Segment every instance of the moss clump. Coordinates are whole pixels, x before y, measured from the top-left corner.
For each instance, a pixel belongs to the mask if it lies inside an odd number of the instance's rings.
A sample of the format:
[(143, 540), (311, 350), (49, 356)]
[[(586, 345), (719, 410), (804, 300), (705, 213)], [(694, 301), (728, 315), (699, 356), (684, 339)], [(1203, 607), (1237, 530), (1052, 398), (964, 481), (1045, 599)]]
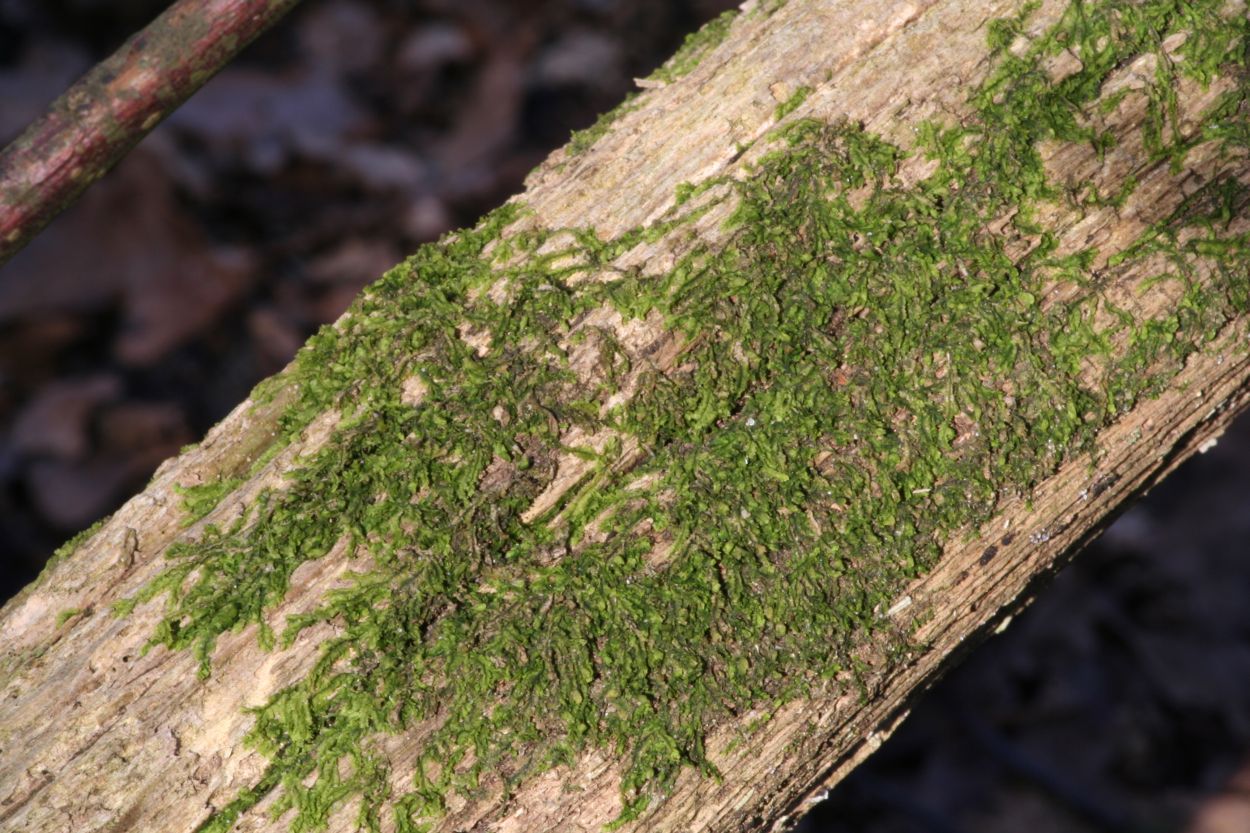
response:
[(182, 505), (185, 515), (183, 523), (188, 526), (203, 518), (213, 510), (224, 497), (232, 492), (243, 482), (243, 478), (225, 478), (197, 485), (184, 487), (175, 486), (175, 491), (182, 497)]
[[(678, 51), (648, 77), (653, 80), (671, 83), (691, 72), (704, 57), (727, 37), (731, 24), (738, 14), (737, 10), (729, 10), (710, 21), (697, 31), (687, 36)], [(601, 115), (592, 126), (572, 133), (566, 149), (569, 156), (578, 156), (590, 149), (610, 128), (617, 120), (640, 107), (639, 92), (634, 92), (627, 95), (621, 103), (611, 110)]]
[(53, 552), (45, 562), (38, 577), (30, 586), (33, 587), (40, 583), (54, 568), (71, 555), (86, 541), (93, 537), (106, 523), (107, 518), (98, 520), (86, 529), (77, 533)]
[(76, 608), (68, 608), (61, 611), (57, 614), (56, 621), (56, 627), (59, 628), (71, 619), (84, 613), (86, 609), (74, 607)]
[(632, 92), (615, 108), (599, 116), (595, 123), (589, 127), (572, 132), (566, 151), (570, 156), (577, 156), (586, 152), (604, 135), (617, 120), (638, 108), (640, 104), (638, 92)]
[(805, 86), (801, 86), (785, 101), (779, 104), (776, 109), (774, 116), (775, 120), (780, 121), (793, 112), (808, 98), (813, 91), (811, 87)]
[(671, 83), (690, 73), (702, 60), (708, 54), (727, 38), (732, 24), (739, 13), (736, 9), (726, 11), (710, 21), (697, 31), (687, 36), (678, 50), (660, 67), (651, 74), (650, 79)]
[[(172, 566), (140, 598), (170, 592), (169, 612), (154, 641), (209, 657), (220, 634), (261, 620), (286, 595), (293, 570), (344, 540), (372, 557), (373, 567), (310, 614), (288, 619), (283, 641), (321, 620), (339, 627), (310, 674), (258, 710), (249, 741), (272, 759), (264, 778), (205, 825), (219, 831), (274, 789), (294, 831), (318, 829), (348, 799), (359, 798), (360, 826), (377, 830), (388, 806), (402, 831), (424, 830), (443, 813), (447, 795), (481, 790), (484, 777), (505, 789), (594, 745), (624, 760), (622, 821), (637, 817), (688, 766), (714, 775), (703, 744), (709, 727), (750, 709), (783, 703), (829, 681), (859, 678), (858, 648), (898, 638), (882, 612), (903, 586), (932, 566), (949, 536), (991, 517), (1005, 493), (1026, 493), (1138, 399), (1163, 386), (1192, 352), (1248, 306), (1246, 240), (1227, 231), (1250, 197), (1232, 175), (1215, 177), (1107, 269), (1128, 269), (1167, 256), (1157, 280), (1180, 285), (1184, 302), (1158, 319), (1139, 320), (1099, 293), (1092, 249), (1060, 257), (1055, 240), (1031, 221), (1036, 206), (1063, 194), (1045, 175), (1039, 141), (1100, 142), (1084, 124), (1111, 70), (1181, 30), (1201, 45), (1182, 69), (1201, 80), (1245, 60), (1245, 24), (1220, 18), (1218, 2), (1081, 3), (1021, 54), (1007, 50), (1023, 18), (990, 28), (995, 72), (970, 98), (971, 117), (960, 127), (926, 125), (919, 149), (939, 163), (929, 179), (907, 186), (894, 177), (904, 151), (855, 126), (800, 120), (776, 133), (777, 148), (745, 177), (708, 192), (696, 185), (662, 222), (606, 242), (587, 229), (517, 231), (518, 206), (497, 210), (476, 229), (424, 248), (369, 289), (340, 326), (322, 331), (299, 356), (294, 374), (300, 394), (283, 419), (288, 436), (330, 407), (343, 414), (332, 440), (238, 523), (171, 549)], [(605, 407), (631, 360), (609, 332), (574, 332), (574, 321), (608, 303), (627, 316), (658, 315), (689, 344), (677, 369), (645, 372), (626, 406)], [(736, 202), (724, 247), (693, 246), (669, 273), (589, 281), (631, 247), (691, 221), (701, 193)], [(411, 790), (393, 795), (375, 738), (422, 724), (430, 729)], [(1245, 82), (1204, 119), (1201, 132), (1238, 160), (1246, 154)], [(559, 505), (532, 524), (522, 517), (570, 452), (592, 464)], [(567, 345), (597, 338), (600, 371), (589, 385), (572, 372)], [(1083, 69), (1056, 84), (1045, 75), (1042, 61), (1060, 49), (1074, 49)], [(1182, 159), (1193, 137), (1171, 131), (1165, 106), (1160, 158)], [(574, 428), (616, 440), (571, 450), (560, 442)], [(1074, 284), (1070, 300), (1042, 302), (1048, 286)], [(422, 380), (421, 403), (404, 401), (404, 381)], [(490, 334), (484, 351), (461, 336)], [(1027, 240), (1029, 254), (1013, 258), (1007, 251)], [(481, 290), (506, 286), (502, 301)], [(643, 453), (625, 458), (626, 439)]]

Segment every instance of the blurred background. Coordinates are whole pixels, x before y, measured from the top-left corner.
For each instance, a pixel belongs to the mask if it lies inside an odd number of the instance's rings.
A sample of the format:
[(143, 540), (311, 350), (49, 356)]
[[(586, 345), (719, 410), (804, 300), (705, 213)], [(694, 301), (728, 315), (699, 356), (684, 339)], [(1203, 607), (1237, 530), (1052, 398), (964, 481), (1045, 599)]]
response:
[[(317, 326), (334, 320), (362, 287), (418, 245), (468, 223), (521, 189), (522, 178), (551, 151), (616, 103), (701, 23), (736, 4), (735, 0), (310, 0), (245, 52), (0, 272), (0, 600), (27, 584), (57, 545), (140, 490), (159, 462), (196, 440), (264, 378), (282, 367)], [(1243, 418), (1212, 451), (1189, 462), (1064, 571), (1034, 606), (921, 697), (901, 731), (802, 821), (804, 833), (1112, 832), (1250, 833), (1250, 552), (1250, 423)], [(166, 0), (0, 0), (0, 143), (12, 138), (80, 74), (165, 8)]]

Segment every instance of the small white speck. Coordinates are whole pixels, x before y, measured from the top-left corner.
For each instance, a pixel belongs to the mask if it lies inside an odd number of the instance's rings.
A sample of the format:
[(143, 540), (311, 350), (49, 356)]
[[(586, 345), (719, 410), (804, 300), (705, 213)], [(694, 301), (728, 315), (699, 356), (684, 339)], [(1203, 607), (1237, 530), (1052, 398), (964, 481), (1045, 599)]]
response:
[(900, 613), (910, 607), (912, 603), (912, 597), (908, 595), (902, 598), (893, 605), (887, 610), (887, 616), (892, 617)]
[(750, 512), (746, 508), (742, 508), (739, 513), (741, 518), (745, 520), (750, 518)]
[(1202, 442), (1202, 444), (1197, 448), (1199, 453), (1204, 454), (1215, 448), (1218, 443), (1218, 437), (1211, 437)]
[(921, 488), (912, 490), (912, 495), (924, 495), (928, 494), (933, 490), (930, 488)]
[(997, 625), (994, 631), (994, 635), (1002, 634), (1009, 626), (1013, 619), (1014, 616), (1008, 615)]
[(747, 427), (754, 427), (756, 424), (756, 420), (752, 417), (748, 417), (746, 420)]

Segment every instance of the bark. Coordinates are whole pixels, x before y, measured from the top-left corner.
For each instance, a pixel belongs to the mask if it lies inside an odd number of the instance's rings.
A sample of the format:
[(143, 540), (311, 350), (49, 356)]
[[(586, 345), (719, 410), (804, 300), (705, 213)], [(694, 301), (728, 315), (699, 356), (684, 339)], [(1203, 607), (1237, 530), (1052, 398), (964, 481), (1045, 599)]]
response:
[(294, 6), (298, 0), (179, 0), (106, 60), (94, 68), (51, 105), (50, 109), (0, 153), (0, 266), (6, 262), (97, 179), (102, 176), (159, 123), (244, 48)]
[[(342, 412), (329, 407), (270, 456), (286, 410), (299, 395), (292, 370), (273, 384), (274, 398), (244, 402), (196, 447), (164, 465), (149, 486), (0, 612), (0, 828), (27, 831), (192, 831), (258, 783), (265, 794), (230, 829), (290, 830), (293, 817), (267, 814), (281, 792), (265, 781), (270, 759), (244, 741), (258, 707), (306, 675), (343, 620), (320, 621), (279, 650), (261, 648), (254, 625), (222, 635), (212, 651), (212, 676), (202, 680), (191, 652), (143, 648), (166, 614), (158, 598), (119, 618), (108, 611), (162, 573), (170, 544), (247, 515), (267, 489), (288, 489), (288, 475), (334, 441)], [(1218, 434), (1248, 400), (1247, 310), (1241, 306), (1194, 342), (1161, 387), (1104, 423), (1090, 443), (1060, 454), (1031, 490), (1004, 489), (985, 521), (944, 537), (940, 558), (899, 592), (878, 618), (892, 620), (906, 642), (899, 651), (865, 639), (857, 678), (816, 679), (803, 694), (726, 713), (706, 728), (706, 752), (720, 779), (688, 766), (626, 831), (735, 831), (780, 829), (878, 746), (905, 714), (910, 701), (966, 641), (996, 626), (1133, 498)], [(746, 11), (686, 76), (655, 84), (585, 153), (558, 152), (533, 174), (517, 202), (530, 212), (516, 228), (592, 228), (609, 240), (666, 215), (681, 184), (749, 177), (774, 149), (778, 117), (854, 124), (910, 149), (921, 121), (968, 119), (968, 95), (992, 73), (986, 21), (1010, 17), (1024, 5), (1013, 0), (974, 4), (951, 0), (875, 3), (793, 0)], [(1040, 304), (1052, 307), (1082, 292), (1113, 299), (1136, 321), (1162, 317), (1199, 297), (1150, 287), (1161, 259), (1141, 258), (1131, 268), (1112, 268), (1149, 227), (1170, 217), (1208, 182), (1250, 180), (1245, 154), (1214, 141), (1196, 142), (1181, 157), (1151, 153), (1145, 125), (1164, 104), (1140, 92), (1156, 76), (1158, 56), (1152, 53), (1116, 65), (1106, 87), (1131, 91), (1102, 111), (1119, 141), (1110, 151), (1094, 142), (1044, 141), (1039, 148), (1047, 172), (1074, 189), (1093, 181), (1103, 195), (1135, 182), (1125, 201), (1044, 200), (1032, 219), (1063, 254), (1098, 246), (1081, 283), (1056, 278)], [(480, 790), (447, 795), (445, 813), (429, 823), (438, 831), (598, 831), (621, 813), (624, 754), (590, 745), (568, 762), (521, 778), (508, 793), (488, 777)], [(605, 306), (571, 324), (569, 331), (614, 330), (633, 368), (613, 396), (629, 405), (644, 371), (679, 376), (695, 349), (690, 334), (669, 330), (662, 315), (629, 320)], [(284, 597), (264, 615), (277, 628), (288, 615), (310, 611), (370, 562), (344, 538), (324, 556), (300, 564)], [(730, 199), (673, 233), (645, 237), (610, 264), (616, 272), (666, 270), (698, 239), (715, 248), (729, 243)], [(527, 524), (555, 522), (595, 471), (587, 456), (564, 451), (520, 518)], [(1182, 78), (1167, 127), (1176, 142), (1199, 134), (1202, 113), (1245, 79), (1224, 70), (1206, 83)], [(380, 740), (398, 794), (410, 787), (414, 762), (439, 721), (427, 719)], [(189, 526), (179, 488), (214, 482), (228, 477), (233, 490), (207, 517)], [(625, 436), (609, 478), (628, 478), (650, 451)], [(1221, 233), (1245, 234), (1250, 218), (1233, 189), (1219, 224)], [(1035, 36), (1061, 19), (1066, 3), (1046, 2), (1028, 18), (1023, 34)], [(1010, 232), (1002, 219), (1003, 252), (1021, 264), (1041, 235)], [(561, 446), (606, 449), (610, 438), (561, 424)], [(924, 181), (937, 163), (913, 153), (896, 171), (900, 184)], [(1244, 263), (1202, 263), (1192, 291), (1229, 269), (1245, 280)], [(1054, 79), (1074, 71), (1078, 58), (1061, 50), (1047, 65)], [(356, 829), (354, 804), (331, 813), (329, 830)], [(466, 324), (459, 335), (485, 355), (493, 343)], [(409, 380), (403, 401), (418, 404), (429, 392), (424, 382)], [(563, 339), (572, 368), (584, 370), (573, 338)], [(812, 441), (819, 462), (847, 452)], [(668, 556), (660, 538), (650, 569), (661, 572)], [(1244, 4), (1228, 4), (1228, 20), (1245, 21)], [(1218, 128), (1247, 116), (1243, 99)], [(1181, 36), (1161, 45), (1183, 61)], [(956, 449), (974, 433), (957, 424)], [(483, 491), (496, 487), (493, 468), (481, 479)]]

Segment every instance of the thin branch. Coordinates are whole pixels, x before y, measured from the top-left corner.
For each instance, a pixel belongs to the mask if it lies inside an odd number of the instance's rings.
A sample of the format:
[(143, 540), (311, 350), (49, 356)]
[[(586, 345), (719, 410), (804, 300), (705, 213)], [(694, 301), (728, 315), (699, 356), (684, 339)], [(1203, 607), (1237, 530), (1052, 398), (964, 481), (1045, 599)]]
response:
[(179, 0), (108, 58), (88, 72), (0, 154), (0, 266), (6, 262), (98, 178), (104, 174), (164, 118), (188, 98), (234, 56), (299, 2), (295, 0)]

